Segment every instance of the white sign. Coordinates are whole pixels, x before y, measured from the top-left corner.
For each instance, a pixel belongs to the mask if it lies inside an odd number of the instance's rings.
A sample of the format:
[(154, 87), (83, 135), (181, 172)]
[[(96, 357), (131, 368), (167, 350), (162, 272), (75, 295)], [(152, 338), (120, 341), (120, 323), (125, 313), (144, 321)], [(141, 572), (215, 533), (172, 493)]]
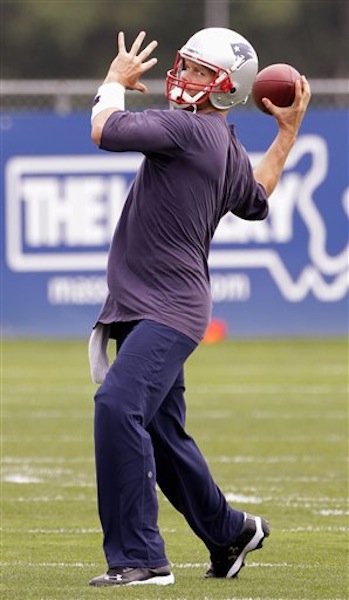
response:
[(16, 157), (9, 160), (6, 166), (6, 253), (8, 266), (15, 271), (27, 272), (46, 271), (87, 271), (106, 270), (107, 251), (115, 224), (121, 212), (127, 192), (128, 185), (125, 173), (131, 173), (132, 179), (142, 160), (140, 155), (102, 156)]

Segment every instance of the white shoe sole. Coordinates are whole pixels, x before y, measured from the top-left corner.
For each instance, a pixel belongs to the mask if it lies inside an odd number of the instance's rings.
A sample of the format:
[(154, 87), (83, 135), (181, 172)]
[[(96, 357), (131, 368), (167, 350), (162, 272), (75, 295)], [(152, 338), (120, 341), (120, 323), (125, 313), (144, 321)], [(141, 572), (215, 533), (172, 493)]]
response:
[(94, 579), (89, 582), (89, 585), (99, 587), (112, 587), (110, 586), (118, 587), (116, 586), (123, 587), (133, 585), (153, 585), (164, 586), (174, 584), (175, 580), (174, 576), (171, 572), (169, 575), (150, 577), (149, 579), (136, 581), (131, 581), (126, 583), (122, 583), (114, 578), (103, 575)]
[(163, 586), (170, 585), (175, 583), (175, 579), (173, 574), (172, 573), (166, 576), (154, 577), (141, 581), (134, 581), (124, 585), (130, 586), (131, 585), (154, 585)]

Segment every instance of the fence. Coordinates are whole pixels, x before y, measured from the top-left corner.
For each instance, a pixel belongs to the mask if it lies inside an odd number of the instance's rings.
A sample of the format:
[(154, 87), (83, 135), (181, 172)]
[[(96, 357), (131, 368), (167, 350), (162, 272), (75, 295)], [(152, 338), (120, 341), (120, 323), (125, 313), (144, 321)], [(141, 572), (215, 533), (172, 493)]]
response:
[[(1, 80), (0, 85), (2, 100), (2, 110), (8, 112), (30, 110), (53, 110), (61, 115), (74, 111), (89, 110), (97, 89), (101, 82), (96, 80)], [(312, 107), (327, 107), (344, 108), (348, 107), (349, 89), (349, 79), (311, 79), (310, 83), (312, 91)], [(145, 80), (149, 91), (146, 95), (135, 92), (127, 92), (127, 106), (131, 109), (141, 109), (147, 106), (166, 108), (168, 103), (165, 97), (164, 80)], [(250, 98), (244, 108), (248, 109), (255, 109), (253, 102)]]

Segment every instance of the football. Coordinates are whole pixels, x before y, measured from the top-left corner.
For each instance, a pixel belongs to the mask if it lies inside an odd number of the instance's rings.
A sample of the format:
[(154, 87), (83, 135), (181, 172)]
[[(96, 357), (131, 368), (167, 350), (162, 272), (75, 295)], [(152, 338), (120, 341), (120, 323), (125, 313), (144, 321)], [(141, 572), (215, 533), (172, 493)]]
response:
[(269, 65), (260, 71), (257, 75), (253, 84), (252, 91), (252, 96), (255, 103), (258, 108), (267, 114), (271, 114), (262, 102), (262, 98), (266, 97), (272, 101), (277, 107), (286, 107), (291, 105), (295, 96), (295, 81), (301, 77), (300, 73), (296, 69), (290, 65), (282, 63)]

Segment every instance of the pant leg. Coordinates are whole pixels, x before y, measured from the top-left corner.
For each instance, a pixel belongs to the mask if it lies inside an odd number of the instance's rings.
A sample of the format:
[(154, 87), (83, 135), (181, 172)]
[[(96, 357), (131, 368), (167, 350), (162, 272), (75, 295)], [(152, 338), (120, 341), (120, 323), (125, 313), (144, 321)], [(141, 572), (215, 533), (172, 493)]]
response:
[(229, 506), (224, 496), (213, 480), (206, 462), (194, 441), (184, 430), (185, 422), (184, 379), (183, 370), (181, 370), (173, 386), (159, 409), (148, 426), (154, 449), (157, 473), (157, 482), (165, 495), (177, 510), (183, 514), (191, 528), (204, 543), (211, 552), (222, 546), (227, 546), (236, 538), (240, 531), (243, 521), (243, 513), (233, 509)]
[(152, 442), (146, 427), (154, 416), (170, 390), (184, 362), (196, 345), (191, 339), (173, 329), (151, 321), (144, 320), (135, 325), (120, 345), (116, 360), (111, 366), (103, 383), (95, 395), (95, 448), (99, 512), (104, 535), (104, 549), (109, 567), (122, 566), (142, 566), (155, 567), (167, 564), (163, 542), (157, 525), (158, 509), (156, 489), (156, 470)]

